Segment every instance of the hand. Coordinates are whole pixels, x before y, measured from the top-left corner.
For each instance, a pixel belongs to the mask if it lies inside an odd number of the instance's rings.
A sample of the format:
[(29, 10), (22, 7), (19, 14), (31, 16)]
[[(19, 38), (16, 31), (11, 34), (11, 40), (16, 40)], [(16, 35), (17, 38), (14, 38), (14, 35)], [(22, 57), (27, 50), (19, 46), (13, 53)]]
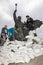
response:
[(14, 5), (17, 6), (17, 3)]

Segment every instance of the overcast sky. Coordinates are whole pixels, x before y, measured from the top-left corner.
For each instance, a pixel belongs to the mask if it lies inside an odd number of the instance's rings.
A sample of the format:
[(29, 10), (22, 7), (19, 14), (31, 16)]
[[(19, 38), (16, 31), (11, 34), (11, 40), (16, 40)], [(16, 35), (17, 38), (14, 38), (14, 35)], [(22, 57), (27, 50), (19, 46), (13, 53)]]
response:
[(19, 4), (18, 5), (17, 10), (17, 17), (18, 15), (22, 16), (22, 20), (23, 22), (27, 19), (24, 17), (28, 14), (29, 15), (34, 19), (38, 19), (43, 21), (43, 0), (0, 0), (0, 30), (6, 23), (8, 26), (9, 27), (13, 27), (14, 25), (13, 17), (13, 13), (15, 9), (15, 3)]

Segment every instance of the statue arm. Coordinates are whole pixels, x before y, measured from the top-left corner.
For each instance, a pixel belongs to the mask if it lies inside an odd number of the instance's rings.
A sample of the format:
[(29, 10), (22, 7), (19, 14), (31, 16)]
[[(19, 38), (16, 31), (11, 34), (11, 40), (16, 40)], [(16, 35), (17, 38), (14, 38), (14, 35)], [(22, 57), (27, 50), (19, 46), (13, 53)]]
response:
[(14, 21), (16, 22), (17, 18), (16, 15), (16, 11), (18, 10), (15, 10), (13, 14)]

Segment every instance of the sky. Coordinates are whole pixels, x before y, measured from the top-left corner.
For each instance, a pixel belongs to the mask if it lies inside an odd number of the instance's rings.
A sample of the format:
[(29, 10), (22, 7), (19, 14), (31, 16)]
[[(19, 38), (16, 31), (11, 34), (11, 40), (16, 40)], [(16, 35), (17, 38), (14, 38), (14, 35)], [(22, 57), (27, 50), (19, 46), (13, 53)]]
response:
[(26, 21), (26, 17), (25, 17), (27, 14), (33, 18), (34, 19), (42, 20), (43, 22), (43, 0), (0, 0), (0, 31), (2, 27), (6, 24), (8, 25), (8, 29), (9, 28), (14, 26), (13, 13), (15, 9), (15, 3), (17, 3), (18, 4), (17, 9), (17, 17), (19, 14), (22, 18), (22, 22)]

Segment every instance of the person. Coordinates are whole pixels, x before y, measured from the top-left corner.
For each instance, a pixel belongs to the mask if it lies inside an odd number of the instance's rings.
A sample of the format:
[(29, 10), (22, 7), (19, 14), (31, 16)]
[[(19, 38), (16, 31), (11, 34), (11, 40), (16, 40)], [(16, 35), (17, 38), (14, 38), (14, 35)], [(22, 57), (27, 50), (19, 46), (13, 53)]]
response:
[(10, 41), (14, 41), (13, 38), (13, 31), (16, 29), (13, 27), (11, 28), (9, 28), (8, 31), (8, 37)]
[(27, 14), (26, 19), (27, 19), (25, 25), (26, 26), (28, 31), (35, 29), (34, 28), (34, 22), (32, 18), (28, 15)]
[(7, 25), (6, 25), (2, 28), (1, 33), (1, 38), (5, 40), (3, 41), (6, 41), (8, 33)]
[(21, 40), (22, 41), (24, 37), (23, 32), (23, 23), (21, 21), (21, 16), (18, 16), (17, 18), (16, 14), (17, 10), (15, 10), (13, 14), (13, 16), (15, 24), (15, 30), (14, 35), (17, 40)]

